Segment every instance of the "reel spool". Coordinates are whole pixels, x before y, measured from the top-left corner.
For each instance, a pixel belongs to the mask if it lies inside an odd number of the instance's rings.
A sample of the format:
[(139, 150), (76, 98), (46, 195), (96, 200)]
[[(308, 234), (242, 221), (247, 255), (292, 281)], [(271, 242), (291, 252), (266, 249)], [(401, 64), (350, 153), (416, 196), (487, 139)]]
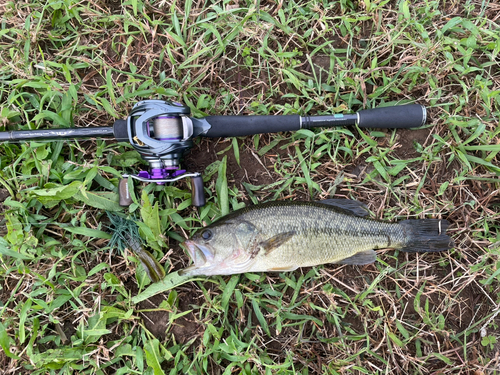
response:
[(181, 140), (183, 136), (182, 121), (179, 117), (173, 116), (160, 116), (153, 119), (153, 133), (152, 137), (158, 140), (165, 141), (176, 141)]

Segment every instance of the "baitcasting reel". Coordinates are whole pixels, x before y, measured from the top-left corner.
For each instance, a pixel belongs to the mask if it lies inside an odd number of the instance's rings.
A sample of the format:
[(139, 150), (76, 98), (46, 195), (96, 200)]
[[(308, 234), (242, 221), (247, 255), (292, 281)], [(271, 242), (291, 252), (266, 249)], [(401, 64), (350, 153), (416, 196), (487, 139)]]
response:
[(192, 120), (187, 116), (191, 113), (189, 108), (179, 103), (156, 100), (147, 100), (136, 103), (133, 108), (127, 120), (117, 120), (114, 124), (114, 136), (121, 142), (126, 135), (128, 141), (149, 164), (149, 171), (142, 171), (135, 175), (124, 175), (119, 185), (120, 206), (129, 206), (132, 202), (128, 189), (128, 177), (144, 182), (154, 182), (160, 185), (191, 177), (192, 201), (193, 206), (203, 206), (205, 202), (202, 176), (198, 173), (188, 173), (180, 167), (181, 159), (185, 151), (193, 146), (192, 138), (203, 131), (202, 127), (195, 128)]

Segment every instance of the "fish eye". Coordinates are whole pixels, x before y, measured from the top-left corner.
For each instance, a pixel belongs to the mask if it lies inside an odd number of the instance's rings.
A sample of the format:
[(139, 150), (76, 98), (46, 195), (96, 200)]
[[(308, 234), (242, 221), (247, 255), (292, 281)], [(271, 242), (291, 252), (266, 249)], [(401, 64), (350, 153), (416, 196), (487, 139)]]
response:
[(207, 229), (205, 229), (202, 233), (201, 231), (201, 236), (203, 240), (208, 241), (213, 238), (213, 232), (211, 230)]

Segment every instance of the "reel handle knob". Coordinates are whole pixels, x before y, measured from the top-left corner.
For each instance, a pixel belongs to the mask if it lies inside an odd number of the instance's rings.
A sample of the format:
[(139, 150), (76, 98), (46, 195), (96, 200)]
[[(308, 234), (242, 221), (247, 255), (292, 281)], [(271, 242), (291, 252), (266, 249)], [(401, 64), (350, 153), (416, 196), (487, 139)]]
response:
[(119, 205), (123, 207), (128, 207), (133, 203), (128, 187), (128, 178), (126, 177), (121, 179), (120, 179), (118, 187), (119, 201)]
[(206, 201), (204, 193), (203, 180), (202, 175), (197, 175), (199, 176), (195, 176), (191, 177), (192, 202), (192, 206), (193, 205), (197, 207), (201, 207), (205, 205)]

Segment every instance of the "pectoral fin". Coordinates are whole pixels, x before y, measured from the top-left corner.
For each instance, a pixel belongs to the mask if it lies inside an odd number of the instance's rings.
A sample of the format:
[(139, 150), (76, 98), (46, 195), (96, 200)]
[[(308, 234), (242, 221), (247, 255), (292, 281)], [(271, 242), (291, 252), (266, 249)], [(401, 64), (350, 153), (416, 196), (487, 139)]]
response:
[(266, 255), (282, 245), (293, 237), (296, 233), (295, 231), (291, 231), (287, 232), (281, 233), (259, 243), (257, 247), (259, 250), (263, 251)]
[(373, 250), (370, 250), (366, 251), (360, 252), (348, 258), (342, 260), (337, 263), (343, 264), (350, 265), (364, 265), (374, 263), (376, 259), (377, 255), (375, 251)]
[(320, 203), (330, 205), (353, 215), (361, 217), (365, 217), (369, 215), (369, 211), (367, 206), (363, 203), (355, 200), (345, 199), (326, 199), (317, 202)]

